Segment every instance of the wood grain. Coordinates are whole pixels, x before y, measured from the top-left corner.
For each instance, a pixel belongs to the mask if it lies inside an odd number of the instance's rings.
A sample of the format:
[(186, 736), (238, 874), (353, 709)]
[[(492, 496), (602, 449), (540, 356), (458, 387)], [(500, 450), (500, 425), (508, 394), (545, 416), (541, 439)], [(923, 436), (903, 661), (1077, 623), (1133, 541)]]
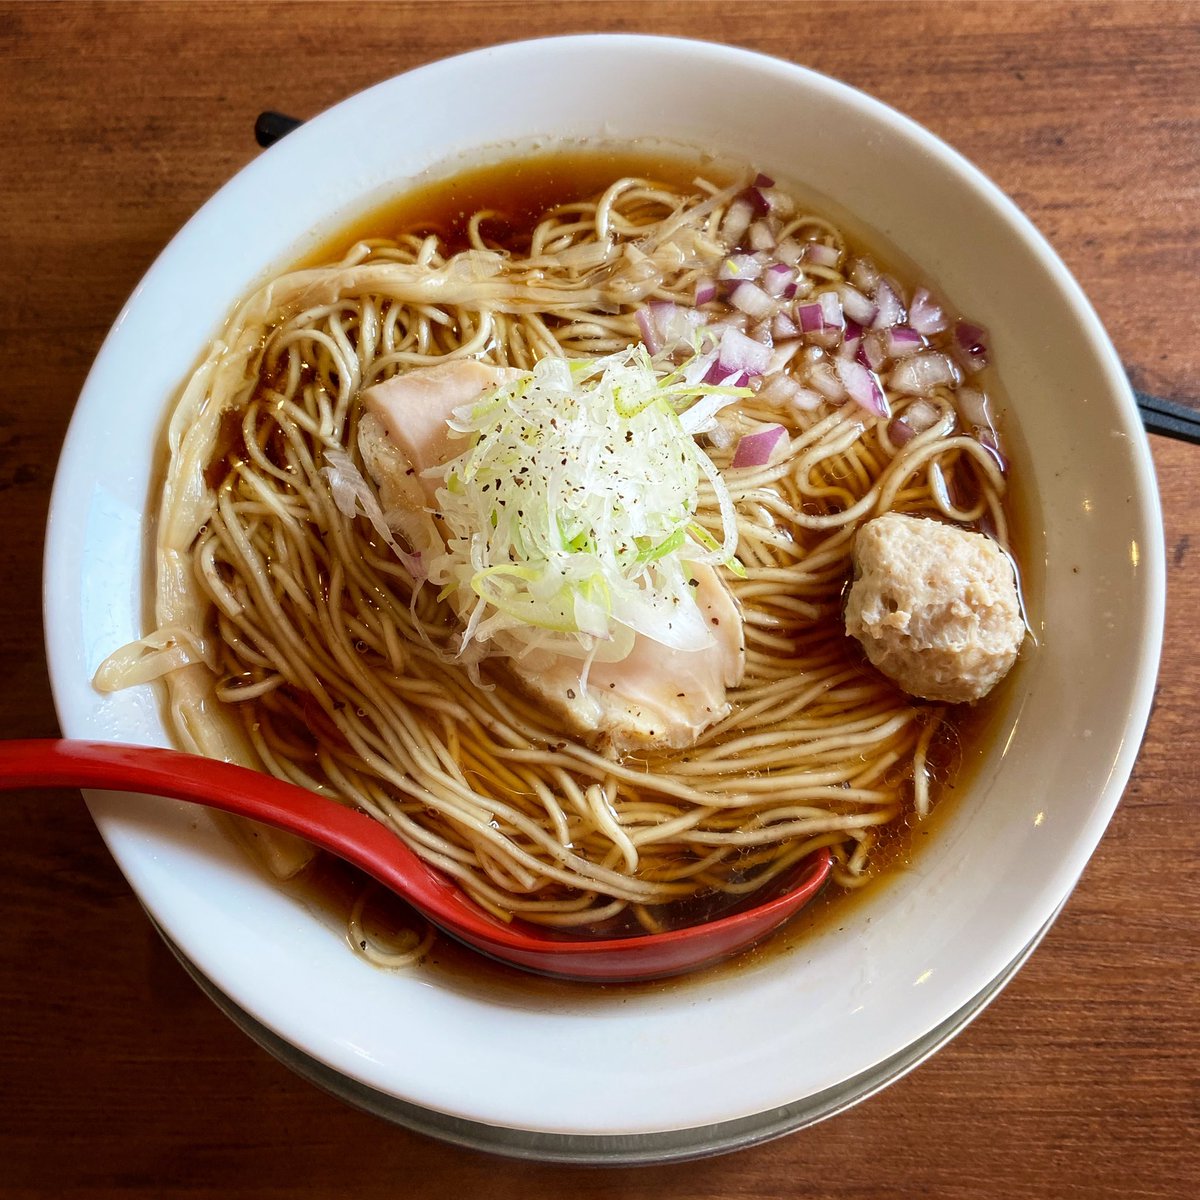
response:
[[(150, 929), (74, 794), (10, 795), (0, 807), (3, 878), (0, 947), (0, 1197), (171, 1197), (564, 1197), (952, 1197), (956, 1200), (1195, 1196), (1200, 1190), (1200, 986), (1197, 701), (1200, 459), (1195, 448), (1154, 439), (1169, 562), (1168, 626), (1155, 712), (1125, 801), (1063, 916), (1013, 985), (944, 1052), (875, 1099), (821, 1126), (749, 1151), (690, 1165), (610, 1172), (518, 1165), (437, 1144), (351, 1110), (295, 1078), (237, 1032), (191, 984)], [(906, 112), (961, 150), (1016, 199), (1050, 239), (1091, 297), (1139, 388), (1185, 401), (1200, 398), (1200, 13), (1196, 3), (707, 3), (324, 3), (0, 4), (0, 650), (7, 668), (0, 703), (3, 736), (51, 735), (56, 729), (41, 643), (40, 553), (54, 464), (76, 397), (104, 334), (143, 271), (193, 210), (254, 154), (253, 116), (267, 106), (307, 117), (359, 88), (445, 54), (538, 33), (640, 31), (700, 37), (769, 52), (842, 78)]]

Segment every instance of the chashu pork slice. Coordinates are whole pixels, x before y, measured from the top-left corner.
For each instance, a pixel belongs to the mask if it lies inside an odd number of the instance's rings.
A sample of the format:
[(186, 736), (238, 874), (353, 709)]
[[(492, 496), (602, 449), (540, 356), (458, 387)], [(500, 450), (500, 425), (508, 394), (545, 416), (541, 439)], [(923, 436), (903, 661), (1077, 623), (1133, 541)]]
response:
[(613, 745), (618, 751), (692, 746), (704, 730), (730, 712), (727, 690), (741, 682), (744, 669), (743, 623), (735, 600), (716, 571), (707, 564), (690, 564), (696, 600), (713, 633), (713, 642), (702, 650), (686, 651), (669, 648), (642, 635), (635, 636), (632, 651), (617, 663), (594, 662), (587, 676), (587, 697), (578, 696), (580, 660), (536, 651), (510, 665), (527, 690), (566, 716), (575, 727)]
[[(745, 661), (742, 619), (736, 601), (715, 569), (705, 564), (691, 564), (696, 601), (712, 630), (711, 644), (696, 651), (674, 650), (638, 634), (630, 653), (618, 663), (593, 663), (588, 674), (586, 695), (579, 694), (580, 660), (540, 649), (507, 663), (521, 687), (561, 715), (575, 731), (620, 750), (686, 747), (731, 710), (726, 691), (741, 682)], [(359, 440), (365, 466), (377, 485), (384, 510), (430, 511), (435, 505), (436, 480), (421, 477), (426, 468), (442, 465), (461, 452), (461, 443), (451, 435), (447, 422), (454, 410), (518, 376), (518, 372), (464, 359), (410, 371), (363, 390)]]
[(459, 359), (425, 368), (417, 368), (365, 389), (360, 396), (365, 417), (360, 420), (359, 443), (364, 462), (380, 490), (380, 498), (384, 511), (402, 507), (420, 511), (434, 506), (438, 481), (420, 476), (428, 468), (443, 465), (463, 451), (463, 442), (454, 436), (447, 423), (455, 409), (475, 401), (489, 391), (520, 376), (519, 370), (491, 366), (471, 359)]

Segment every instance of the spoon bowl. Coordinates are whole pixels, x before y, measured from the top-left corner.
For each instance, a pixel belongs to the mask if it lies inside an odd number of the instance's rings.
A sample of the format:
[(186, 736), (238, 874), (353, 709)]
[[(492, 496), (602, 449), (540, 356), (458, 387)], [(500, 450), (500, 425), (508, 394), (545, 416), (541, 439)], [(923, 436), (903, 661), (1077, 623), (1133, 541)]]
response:
[(492, 958), (543, 975), (596, 982), (619, 982), (660, 978), (687, 972), (723, 960), (759, 941), (810, 901), (826, 882), (832, 865), (829, 850), (823, 849), (806, 858), (788, 889), (766, 901), (713, 921), (663, 933), (598, 940), (573, 939), (518, 921), (504, 922), (477, 905), (448, 878), (422, 861), (392, 831), (368, 816), (312, 791), (239, 765), (163, 748), (63, 739), (0, 742), (0, 789), (71, 787), (134, 792), (186, 801), (255, 820), (292, 833), (348, 862), (399, 895), (442, 931)]

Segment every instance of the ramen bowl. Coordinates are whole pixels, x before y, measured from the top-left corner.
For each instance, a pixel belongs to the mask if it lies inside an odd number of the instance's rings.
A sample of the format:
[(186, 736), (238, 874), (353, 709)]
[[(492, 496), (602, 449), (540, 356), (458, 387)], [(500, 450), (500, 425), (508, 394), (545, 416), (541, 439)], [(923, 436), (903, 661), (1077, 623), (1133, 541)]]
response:
[(380, 971), (348, 951), (343, 930), (301, 895), (261, 877), (213, 821), (183, 805), (119, 794), (87, 797), (100, 832), (147, 912), (205, 989), (255, 1038), (321, 1085), (403, 1124), (505, 1153), (606, 1162), (681, 1157), (746, 1144), (814, 1121), (878, 1089), (945, 1041), (1000, 990), (1059, 910), (1102, 836), (1131, 770), (1148, 713), (1161, 635), (1164, 577), (1160, 515), (1147, 446), (1119, 362), (1093, 310), (1053, 251), (1010, 201), (959, 155), (904, 117), (849, 87), (787, 63), (731, 48), (667, 39), (597, 35), (511, 44), (432, 64), (356, 95), (290, 134), (226, 184), (165, 249), (119, 316), (89, 376), (64, 447), (53, 496), (45, 568), (48, 659), (62, 730), (70, 737), (167, 744), (157, 699), (146, 686), (101, 696), (90, 682), (104, 656), (143, 633), (152, 487), (165, 411), (240, 296), (384, 199), (466, 166), (564, 143), (703, 148), (814, 192), (933, 279), (953, 306), (988, 328), (998, 370), (1031, 638), (992, 715), (993, 726), (952, 803), (941, 806), (907, 861), (861, 895), (732, 965), (674, 982), (634, 987), (551, 984), (503, 974), (461, 956), (404, 971)]

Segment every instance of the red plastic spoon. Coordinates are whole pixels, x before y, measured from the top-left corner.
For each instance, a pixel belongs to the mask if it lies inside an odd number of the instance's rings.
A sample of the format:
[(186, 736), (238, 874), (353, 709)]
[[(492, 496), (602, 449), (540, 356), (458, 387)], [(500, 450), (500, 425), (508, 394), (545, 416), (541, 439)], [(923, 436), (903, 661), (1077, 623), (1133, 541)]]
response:
[(188, 801), (260, 821), (295, 834), (354, 865), (402, 897), (446, 933), (493, 958), (540, 974), (601, 982), (653, 979), (683, 973), (728, 957), (762, 939), (812, 899), (826, 881), (832, 864), (828, 850), (820, 850), (805, 860), (789, 890), (761, 904), (703, 924), (664, 933), (605, 940), (571, 940), (523, 922), (504, 923), (474, 903), (453, 882), (422, 861), (381, 823), (313, 792), (241, 766), (161, 748), (69, 740), (0, 741), (0, 789), (74, 787), (143, 793)]

